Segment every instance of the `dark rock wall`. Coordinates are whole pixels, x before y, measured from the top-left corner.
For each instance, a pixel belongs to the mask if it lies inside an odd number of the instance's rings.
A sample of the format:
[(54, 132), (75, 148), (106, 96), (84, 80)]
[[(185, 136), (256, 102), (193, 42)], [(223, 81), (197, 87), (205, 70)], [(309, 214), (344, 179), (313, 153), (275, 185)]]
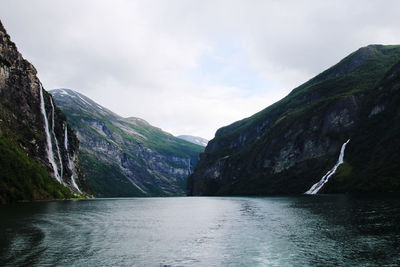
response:
[[(36, 75), (37, 71), (18, 51), (15, 44), (11, 40), (0, 21), (0, 98), (1, 112), (0, 125), (1, 133), (13, 136), (26, 154), (45, 165), (50, 174), (54, 176), (53, 170), (49, 162), (46, 150), (46, 136), (44, 124), (44, 118), (40, 107), (41, 103), (40, 98), (40, 82)], [(54, 105), (54, 125), (52, 125), (52, 108), (51, 103), (52, 99), (51, 95), (44, 91), (45, 108), (50, 128), (54, 127), (54, 132), (58, 142), (63, 167), (62, 169), (56, 148), (55, 139), (52, 137), (53, 151), (59, 172), (63, 174), (62, 180), (65, 186), (69, 187), (72, 191), (77, 191), (72, 184), (71, 177), (73, 173), (77, 184), (82, 191), (88, 190), (85, 180), (80, 170), (77, 156), (79, 144), (78, 140), (71, 128), (67, 125), (65, 117), (58, 108)], [(66, 151), (65, 144), (65, 127), (68, 127), (68, 136), (69, 151)], [(71, 169), (69, 166), (69, 157), (75, 167)]]

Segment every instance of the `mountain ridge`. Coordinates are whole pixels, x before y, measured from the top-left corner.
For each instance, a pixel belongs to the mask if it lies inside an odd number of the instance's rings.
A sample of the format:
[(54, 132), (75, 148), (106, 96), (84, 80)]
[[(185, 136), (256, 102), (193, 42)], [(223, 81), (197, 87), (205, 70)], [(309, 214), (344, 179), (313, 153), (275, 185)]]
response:
[[(296, 88), (284, 98), (250, 117), (221, 128), (216, 133), (214, 139), (209, 142), (194, 173), (188, 180), (188, 195), (261, 194), (300, 193), (305, 191), (333, 166), (341, 146), (350, 136), (365, 118), (361, 116), (368, 96), (384, 78), (386, 74), (400, 59), (400, 46), (371, 45), (355, 51), (335, 65)], [(349, 151), (352, 151), (353, 141), (349, 145)], [(305, 175), (309, 178), (298, 178)], [(350, 191), (355, 189), (345, 188)]]
[(56, 102), (66, 115), (81, 142), (80, 154), (83, 160), (82, 164), (88, 175), (88, 181), (97, 196), (106, 197), (129, 196), (160, 196), (181, 195), (185, 193), (186, 178), (193, 170), (198, 158), (198, 154), (203, 151), (201, 147), (180, 139), (153, 126), (143, 119), (132, 117), (124, 118), (100, 105), (82, 94), (72, 90), (63, 88), (50, 91), (53, 95)]

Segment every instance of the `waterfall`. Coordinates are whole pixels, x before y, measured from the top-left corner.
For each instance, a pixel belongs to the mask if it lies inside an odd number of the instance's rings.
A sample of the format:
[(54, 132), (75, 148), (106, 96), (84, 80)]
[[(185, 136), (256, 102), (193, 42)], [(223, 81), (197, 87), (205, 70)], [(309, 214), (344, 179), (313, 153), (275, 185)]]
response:
[(307, 191), (303, 194), (316, 194), (321, 190), (325, 183), (327, 183), (330, 177), (335, 173), (337, 169), (343, 162), (345, 149), (347, 144), (349, 143), (350, 139), (349, 139), (342, 145), (339, 157), (337, 162), (332, 169), (327, 172), (321, 179), (320, 181), (316, 183)]
[(62, 183), (61, 178), (59, 175), (58, 170), (57, 164), (56, 164), (54, 156), (53, 149), (50, 132), (49, 127), (49, 125), (46, 113), (44, 97), (43, 96), (43, 89), (41, 83), (39, 83), (40, 87), (40, 98), (41, 102), (40, 107), (41, 105), (41, 111), (43, 115), (45, 124), (44, 126), (46, 135), (47, 147), (46, 147), (48, 159), (53, 169), (55, 178), (56, 178), (58, 182)]
[(188, 177), (191, 173), (191, 160), (189, 157), (188, 164)]
[(67, 125), (65, 125), (65, 131), (64, 138), (65, 136), (64, 142), (64, 146), (67, 152), (67, 155), (69, 155), (68, 144), (68, 132)]
[(76, 183), (74, 176), (74, 164), (69, 154), (68, 139), (68, 132), (67, 125), (65, 125), (65, 134), (64, 145), (67, 152), (68, 162), (68, 166), (72, 173), (71, 178), (72, 184), (75, 189), (78, 190), (79, 193), (82, 193), (79, 188), (77, 184)]
[(55, 134), (54, 127), (55, 123), (54, 122), (54, 105), (52, 99), (53, 98), (50, 98), (50, 102), (52, 107), (52, 132), (55, 142), (56, 147), (57, 149), (57, 153), (59, 160), (61, 173), (60, 177), (63, 178), (63, 166), (62, 159), (58, 142), (57, 138)]

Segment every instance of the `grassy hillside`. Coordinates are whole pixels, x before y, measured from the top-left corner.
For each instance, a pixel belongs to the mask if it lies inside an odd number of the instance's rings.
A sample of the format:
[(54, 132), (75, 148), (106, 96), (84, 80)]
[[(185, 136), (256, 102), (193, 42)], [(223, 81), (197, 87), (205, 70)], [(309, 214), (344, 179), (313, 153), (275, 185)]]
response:
[[(400, 45), (383, 46), (379, 45), (364, 47), (351, 54), (334, 66), (323, 72), (307, 82), (293, 90), (288, 96), (250, 117), (234, 123), (218, 130), (215, 137), (212, 142), (218, 144), (218, 149), (211, 151), (215, 154), (222, 155), (232, 152), (227, 145), (236, 139), (244, 132), (251, 132), (253, 128), (263, 124), (267, 120), (269, 123), (264, 128), (276, 126), (285, 120), (289, 120), (293, 121), (300, 117), (306, 118), (317, 108), (321, 110), (327, 105), (336, 99), (374, 88), (400, 57)], [(256, 141), (254, 138), (250, 138), (246, 144)]]
[(30, 158), (23, 152), (12, 138), (0, 134), (0, 203), (14, 202), (20, 200), (56, 199), (62, 199), (75, 197), (70, 190), (56, 181), (40, 163)]

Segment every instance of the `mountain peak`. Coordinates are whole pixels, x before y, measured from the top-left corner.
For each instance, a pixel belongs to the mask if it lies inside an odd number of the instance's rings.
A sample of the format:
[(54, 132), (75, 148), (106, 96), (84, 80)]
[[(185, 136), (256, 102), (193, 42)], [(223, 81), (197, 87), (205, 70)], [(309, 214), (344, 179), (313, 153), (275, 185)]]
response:
[(373, 60), (377, 58), (381, 58), (383, 56), (389, 56), (393, 55), (393, 53), (398, 55), (399, 51), (400, 45), (390, 45), (372, 44), (367, 46), (360, 48), (346, 57), (333, 67), (324, 72), (326, 74), (325, 79), (336, 77), (349, 73), (355, 70), (363, 65), (369, 60)]
[(178, 135), (180, 136), (176, 136), (179, 138), (194, 144), (199, 145), (204, 147), (207, 146), (208, 142), (208, 140), (201, 137), (194, 136), (188, 135)]
[(136, 124), (138, 123), (146, 125), (151, 125), (145, 120), (140, 118), (134, 117), (129, 117), (124, 119), (126, 120), (126, 121), (131, 123)]
[(76, 110), (78, 109), (87, 113), (96, 114), (100, 114), (110, 119), (115, 118), (123, 118), (116, 114), (103, 106), (102, 106), (86, 96), (74, 90), (65, 88), (60, 88), (58, 89), (54, 89), (49, 91), (59, 103), (62, 103), (62, 106), (70, 110)]

